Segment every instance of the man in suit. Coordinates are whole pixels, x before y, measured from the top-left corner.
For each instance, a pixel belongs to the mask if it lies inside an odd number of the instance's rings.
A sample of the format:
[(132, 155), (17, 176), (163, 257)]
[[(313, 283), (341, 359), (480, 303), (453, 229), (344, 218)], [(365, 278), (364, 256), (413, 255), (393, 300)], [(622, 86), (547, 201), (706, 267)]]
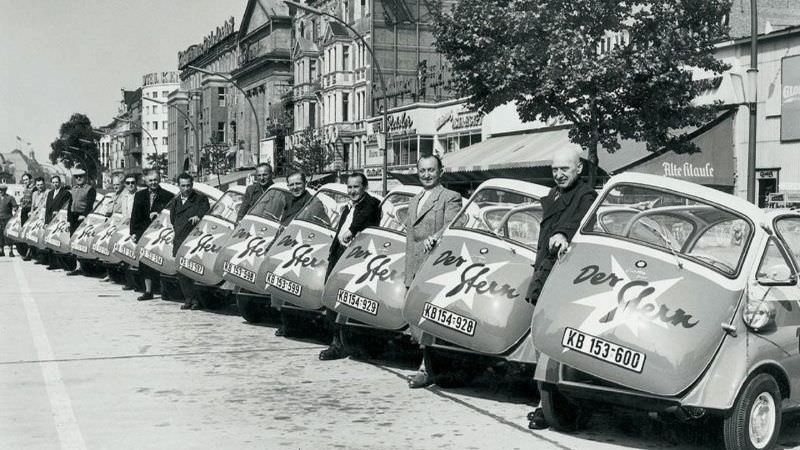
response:
[[(326, 276), (326, 281), (334, 266), (356, 235), (368, 227), (379, 225), (381, 216), (380, 201), (366, 192), (368, 181), (364, 174), (354, 172), (347, 177), (347, 190), (350, 200), (341, 214), (334, 239), (330, 246)], [(340, 326), (335, 322), (336, 313), (331, 310), (326, 310), (326, 318), (333, 331), (333, 339), (331, 344), (327, 349), (320, 351), (319, 360), (333, 360), (343, 358), (347, 356), (339, 336)]]
[(14, 258), (13, 243), (11, 240), (6, 240), (4, 229), (15, 213), (18, 207), (17, 203), (13, 195), (7, 194), (8, 185), (4, 184), (0, 184), (0, 256), (5, 256), (4, 250), (4, 246), (8, 245), (10, 252), (9, 256)]
[[(52, 188), (48, 193), (45, 205), (45, 225), (49, 224), (57, 213), (62, 209), (69, 206), (71, 202), (71, 194), (66, 186), (62, 185), (60, 176), (52, 176), (51, 181)], [(52, 250), (48, 250), (46, 259), (49, 264), (47, 270), (58, 270), (64, 263), (57, 257)]]
[[(421, 265), (430, 254), (440, 238), (446, 226), (455, 218), (462, 206), (462, 196), (456, 192), (444, 188), (441, 184), (441, 177), (443, 173), (442, 160), (436, 155), (421, 157), (417, 164), (419, 180), (424, 190), (412, 198), (409, 204), (406, 226), (405, 284), (408, 289)], [(423, 361), (418, 371), (409, 381), (409, 388), (419, 388), (431, 385), (436, 381), (428, 372)]]
[(248, 186), (243, 197), (242, 203), (237, 214), (237, 223), (242, 219), (256, 202), (267, 190), (273, 184), (272, 179), (273, 178), (272, 167), (267, 163), (261, 163), (256, 166), (255, 182)]
[[(130, 234), (134, 242), (138, 241), (151, 223), (166, 206), (173, 196), (160, 186), (160, 176), (157, 170), (149, 169), (146, 174), (147, 189), (136, 192), (133, 196), (133, 201), (130, 213)], [(152, 288), (153, 280), (159, 277), (159, 273), (145, 264), (139, 264), (140, 276), (144, 279), (145, 291), (137, 300), (142, 301), (153, 299)], [(131, 181), (135, 184), (135, 178), (128, 177), (125, 182)], [(125, 206), (121, 201), (121, 207)], [(127, 200), (123, 197), (122, 201)]]
[[(180, 191), (179, 196), (173, 200), (170, 210), (170, 219), (174, 229), (173, 246), (173, 258), (177, 255), (178, 250), (195, 226), (210, 209), (210, 205), (207, 197), (193, 189), (193, 177), (189, 174), (184, 172), (177, 177)], [(196, 297), (193, 280), (178, 272), (177, 277), (185, 302), (180, 309), (190, 309), (195, 310), (200, 308), (200, 303)]]
[[(564, 148), (556, 151), (551, 164), (553, 178), (556, 184), (542, 200), (543, 213), (538, 241), (538, 250), (534, 266), (534, 274), (526, 296), (527, 301), (535, 305), (552, 268), (558, 259), (565, 255), (582, 219), (586, 214), (597, 196), (596, 192), (579, 178), (583, 167), (580, 156), (574, 149)], [(530, 415), (529, 429), (543, 429), (549, 426), (541, 408), (537, 407)]]
[[(45, 183), (44, 178), (40, 176), (41, 177), (36, 177), (34, 182), (35, 186), (32, 193), (31, 214), (36, 213), (41, 208), (45, 206), (48, 192)], [(28, 251), (23, 259), (27, 261), (36, 256), (38, 260), (38, 251), (34, 245), (28, 245)]]
[[(96, 197), (96, 189), (90, 184), (86, 182), (87, 175), (85, 171), (78, 169), (72, 173), (76, 183), (71, 190), (71, 201), (68, 214), (69, 230), (71, 236), (81, 223), (93, 210)], [(79, 275), (84, 273), (79, 262), (75, 262), (76, 266), (74, 270), (67, 272), (67, 276), (72, 276)], [(73, 255), (63, 257), (75, 260)]]

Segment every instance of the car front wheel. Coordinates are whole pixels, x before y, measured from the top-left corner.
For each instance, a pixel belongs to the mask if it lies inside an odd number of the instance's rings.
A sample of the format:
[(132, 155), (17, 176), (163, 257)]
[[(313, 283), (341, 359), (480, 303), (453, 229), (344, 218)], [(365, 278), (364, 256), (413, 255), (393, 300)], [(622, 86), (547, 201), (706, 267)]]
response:
[(765, 373), (761, 373), (753, 377), (745, 384), (729, 414), (725, 417), (723, 429), (725, 445), (728, 450), (758, 450), (772, 448), (776, 443), (781, 428), (781, 396), (779, 386), (773, 376)]
[(578, 421), (581, 410), (578, 405), (574, 404), (561, 394), (555, 386), (540, 384), (539, 387), (541, 402), (541, 408), (547, 422), (552, 429), (558, 431), (575, 431), (578, 427)]

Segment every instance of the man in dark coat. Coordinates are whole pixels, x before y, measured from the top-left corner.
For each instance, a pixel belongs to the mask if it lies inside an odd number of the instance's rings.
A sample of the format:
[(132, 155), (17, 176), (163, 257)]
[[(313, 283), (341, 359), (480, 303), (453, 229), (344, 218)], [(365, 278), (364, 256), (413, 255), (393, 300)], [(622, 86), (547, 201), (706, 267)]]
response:
[[(380, 201), (366, 192), (368, 180), (363, 173), (352, 173), (347, 179), (347, 190), (350, 201), (345, 207), (340, 217), (335, 236), (330, 246), (326, 276), (326, 281), (334, 266), (356, 235), (368, 227), (379, 225), (381, 216)], [(319, 353), (319, 360), (333, 360), (343, 358), (347, 355), (339, 337), (340, 326), (335, 322), (336, 313), (331, 310), (326, 310), (326, 318), (333, 331), (333, 339), (331, 345)]]
[[(178, 176), (180, 194), (173, 201), (170, 210), (170, 219), (174, 229), (173, 246), (173, 256), (177, 255), (178, 250), (195, 226), (210, 209), (210, 205), (207, 197), (193, 189), (193, 177), (187, 173), (183, 173)], [(200, 309), (200, 304), (196, 296), (193, 281), (186, 276), (178, 273), (177, 278), (186, 303), (180, 309)]]
[[(167, 205), (174, 195), (160, 186), (160, 175), (156, 170), (150, 169), (146, 174), (147, 189), (139, 191), (134, 194), (129, 228), (132, 239), (137, 242), (152, 222)], [(145, 264), (139, 264), (140, 275), (144, 279), (145, 291), (137, 300), (142, 301), (153, 299), (152, 288), (152, 281), (159, 277), (159, 273)]]
[[(578, 153), (571, 148), (564, 148), (557, 151), (552, 160), (552, 173), (556, 185), (542, 200), (543, 215), (539, 234), (537, 255), (534, 266), (534, 274), (526, 296), (527, 301), (535, 305), (547, 278), (557, 260), (565, 255), (570, 243), (577, 231), (581, 221), (589, 210), (597, 195), (591, 186), (581, 181), (579, 177), (583, 167)], [(529, 429), (543, 429), (549, 427), (541, 407), (537, 407), (530, 416)]]
[(5, 256), (4, 250), (4, 246), (8, 245), (10, 252), (9, 256), (14, 258), (13, 243), (11, 240), (6, 241), (5, 233), (4, 231), (7, 224), (12, 218), (18, 207), (17, 203), (13, 195), (7, 194), (7, 184), (0, 184), (0, 256)]
[(273, 184), (272, 179), (273, 178), (272, 167), (267, 163), (261, 163), (256, 166), (255, 182), (248, 186), (244, 194), (237, 216), (237, 223), (242, 219), (256, 202), (267, 190)]
[[(71, 203), (71, 194), (69, 190), (66, 186), (62, 185), (60, 176), (53, 176), (51, 179), (52, 188), (48, 193), (45, 205), (45, 225), (48, 225), (61, 209), (68, 208)], [(46, 259), (48, 263), (48, 270), (54, 270), (58, 269), (66, 263), (56, 256), (53, 251), (48, 249)]]

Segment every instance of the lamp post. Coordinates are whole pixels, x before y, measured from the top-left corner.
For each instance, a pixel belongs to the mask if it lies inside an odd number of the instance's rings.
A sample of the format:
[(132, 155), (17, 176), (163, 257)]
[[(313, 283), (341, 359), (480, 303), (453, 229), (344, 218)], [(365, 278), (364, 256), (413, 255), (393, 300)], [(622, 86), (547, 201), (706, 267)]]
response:
[(256, 109), (251, 100), (240, 86), (231, 77), (221, 73), (211, 71), (195, 66), (189, 65), (188, 68), (207, 75), (214, 76), (218, 76), (230, 83), (238, 90), (239, 90), (247, 101), (253, 114), (257, 132), (256, 152), (255, 150), (256, 158), (256, 164), (260, 164), (260, 149), (261, 129)]
[(756, 166), (757, 111), (757, 87), (758, 65), (758, 44), (757, 37), (758, 33), (757, 6), (757, 0), (750, 0), (751, 14), (750, 57), (750, 66), (747, 71), (749, 92), (748, 98), (749, 120), (747, 171), (747, 200), (752, 203), (757, 204), (755, 172)]
[(148, 97), (142, 96), (142, 100), (143, 99), (162, 105), (172, 108), (177, 112), (188, 122), (194, 133), (196, 145), (199, 153), (200, 145), (200, 131), (194, 122), (188, 115), (187, 113), (182, 110), (177, 106)]
[(387, 194), (388, 151), (388, 101), (386, 84), (378, 61), (371, 46), (365, 40), (362, 34), (361, 34), (346, 22), (331, 14), (321, 10), (290, 0), (284, 0), (284, 3), (291, 8), (295, 8), (304, 11), (308, 13), (327, 17), (343, 25), (355, 35), (369, 52), (376, 71), (377, 71), (383, 96), (382, 103), (383, 103), (382, 122), (381, 130), (384, 137), (382, 161), (382, 190), (383, 196)]
[[(147, 129), (140, 125), (140, 130), (144, 132), (152, 142), (153, 144), (156, 157), (156, 161), (158, 155), (157, 142), (149, 132)], [(128, 123), (133, 124), (136, 123), (132, 120), (119, 117), (115, 117), (114, 119), (122, 121)], [(160, 174), (160, 169), (159, 172)]]

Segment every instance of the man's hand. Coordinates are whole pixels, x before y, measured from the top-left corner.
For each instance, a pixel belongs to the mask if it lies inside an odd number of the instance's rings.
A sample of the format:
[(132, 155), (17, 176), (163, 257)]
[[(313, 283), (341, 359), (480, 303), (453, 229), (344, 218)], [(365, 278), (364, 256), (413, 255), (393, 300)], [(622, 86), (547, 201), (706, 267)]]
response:
[(554, 235), (550, 238), (548, 248), (551, 253), (556, 253), (559, 259), (563, 257), (567, 252), (569, 244), (565, 235), (559, 233)]
[(192, 225), (196, 225), (201, 219), (199, 217), (195, 216), (194, 216), (189, 219), (189, 223)]
[(132, 235), (131, 237), (133, 242), (136, 243), (138, 243), (139, 239), (140, 238), (136, 235)]
[(85, 216), (83, 215), (79, 215), (78, 218), (79, 221), (83, 221), (85, 218)]
[(347, 244), (353, 239), (353, 235), (351, 231), (348, 229), (341, 233), (340, 234), (340, 241), (346, 245)]
[(426, 253), (430, 253), (433, 249), (435, 246), (437, 242), (435, 238), (431, 236), (429, 236), (424, 242), (424, 252)]
[(151, 212), (149, 216), (151, 220), (154, 220), (158, 215), (158, 213), (156, 212)]

